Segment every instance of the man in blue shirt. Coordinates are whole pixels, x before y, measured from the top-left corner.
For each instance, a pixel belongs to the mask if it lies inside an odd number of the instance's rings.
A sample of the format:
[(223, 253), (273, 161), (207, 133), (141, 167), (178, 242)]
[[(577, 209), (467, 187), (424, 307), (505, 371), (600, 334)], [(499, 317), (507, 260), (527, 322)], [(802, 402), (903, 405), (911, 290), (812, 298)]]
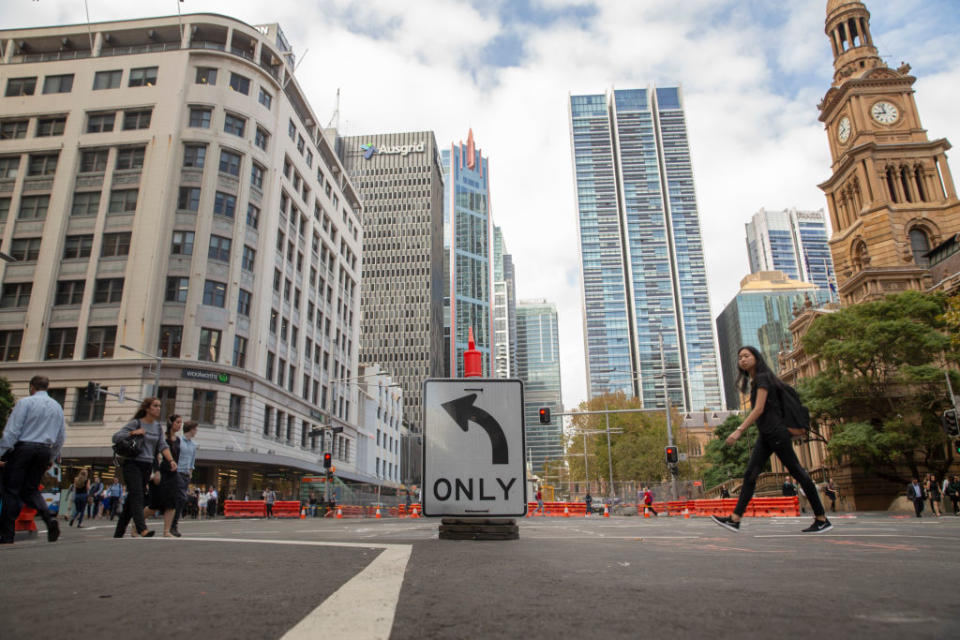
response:
[(198, 431), (198, 422), (189, 419), (184, 424), (180, 437), (180, 454), (177, 469), (178, 491), (175, 514), (171, 526), (171, 534), (177, 537), (182, 537), (177, 526), (184, 506), (187, 500), (187, 492), (196, 461), (197, 444), (192, 441)]
[(109, 499), (109, 506), (110, 520), (113, 521), (119, 509), (122, 495), (122, 487), (118, 477), (114, 477), (113, 483), (107, 491)]
[(57, 519), (49, 513), (39, 488), (44, 473), (60, 455), (65, 438), (65, 426), (63, 412), (59, 403), (48, 395), (49, 379), (44, 376), (34, 376), (29, 383), (29, 396), (18, 401), (8, 418), (0, 444), (0, 471), (2, 475), (2, 507), (0, 511), (0, 544), (12, 544), (14, 540), (16, 519), (24, 503), (35, 509), (46, 523), (48, 541), (55, 542), (60, 535)]

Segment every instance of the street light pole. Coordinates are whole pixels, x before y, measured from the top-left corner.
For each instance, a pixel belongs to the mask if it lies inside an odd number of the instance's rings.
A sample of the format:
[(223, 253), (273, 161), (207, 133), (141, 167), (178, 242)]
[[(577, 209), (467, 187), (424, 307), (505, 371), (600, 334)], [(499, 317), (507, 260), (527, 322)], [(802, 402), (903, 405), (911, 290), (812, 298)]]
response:
[(608, 453), (608, 461), (609, 479), (610, 483), (608, 491), (608, 497), (613, 498), (613, 486), (612, 459), (611, 443), (609, 419), (609, 413), (605, 414), (607, 443)]
[[(668, 381), (666, 375), (663, 341), (662, 332), (659, 336), (659, 345), (660, 359), (662, 372), (661, 376), (664, 383), (665, 402), (666, 424), (668, 442), (668, 446), (674, 446), (672, 431), (669, 390)], [(668, 469), (671, 475), (673, 496), (674, 500), (679, 500), (679, 492), (677, 476), (677, 469), (676, 465), (668, 464)]]
[(159, 393), (159, 381), (162, 362), (163, 358), (158, 355), (152, 355), (133, 348), (127, 345), (121, 344), (120, 347), (126, 350), (154, 359), (156, 363), (154, 371), (154, 382), (152, 396), (157, 397)]

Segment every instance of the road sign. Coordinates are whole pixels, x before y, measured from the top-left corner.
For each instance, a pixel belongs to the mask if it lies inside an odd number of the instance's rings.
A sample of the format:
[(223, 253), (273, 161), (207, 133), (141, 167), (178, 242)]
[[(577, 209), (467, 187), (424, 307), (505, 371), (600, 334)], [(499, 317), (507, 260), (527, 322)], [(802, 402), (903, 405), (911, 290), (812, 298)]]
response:
[(468, 378), (463, 379), (429, 380), (424, 383), (425, 420), (423, 438), (423, 516), (485, 517), (512, 517), (525, 515), (527, 506), (524, 458), (525, 446), (522, 381), (517, 380)]

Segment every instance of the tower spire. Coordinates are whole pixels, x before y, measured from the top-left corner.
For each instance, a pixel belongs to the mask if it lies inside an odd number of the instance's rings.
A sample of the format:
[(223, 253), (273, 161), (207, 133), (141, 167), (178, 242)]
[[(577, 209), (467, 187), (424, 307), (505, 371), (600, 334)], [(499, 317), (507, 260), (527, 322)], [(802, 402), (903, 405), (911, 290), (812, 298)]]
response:
[(827, 0), (825, 31), (830, 41), (834, 57), (834, 87), (849, 78), (862, 75), (872, 69), (883, 65), (872, 39), (870, 28), (870, 13), (862, 0)]

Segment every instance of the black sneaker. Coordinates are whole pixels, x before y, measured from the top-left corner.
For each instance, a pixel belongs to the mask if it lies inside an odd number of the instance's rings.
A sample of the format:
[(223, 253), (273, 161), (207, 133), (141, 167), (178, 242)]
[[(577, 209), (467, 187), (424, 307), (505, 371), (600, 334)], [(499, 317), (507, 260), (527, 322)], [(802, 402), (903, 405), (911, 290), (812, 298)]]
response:
[(801, 531), (804, 533), (823, 533), (828, 531), (832, 529), (832, 525), (828, 519), (823, 521), (817, 520), (815, 519), (813, 523), (807, 528)]
[(172, 529), (171, 528), (170, 533), (175, 537), (181, 537), (182, 535), (178, 530)]
[(736, 522), (732, 520), (730, 516), (721, 517), (715, 516), (711, 516), (712, 520), (717, 524), (733, 532), (739, 532), (740, 528), (740, 522)]
[(56, 519), (52, 519), (47, 525), (47, 536), (48, 542), (55, 542), (59, 538), (60, 534), (60, 529), (59, 524)]

